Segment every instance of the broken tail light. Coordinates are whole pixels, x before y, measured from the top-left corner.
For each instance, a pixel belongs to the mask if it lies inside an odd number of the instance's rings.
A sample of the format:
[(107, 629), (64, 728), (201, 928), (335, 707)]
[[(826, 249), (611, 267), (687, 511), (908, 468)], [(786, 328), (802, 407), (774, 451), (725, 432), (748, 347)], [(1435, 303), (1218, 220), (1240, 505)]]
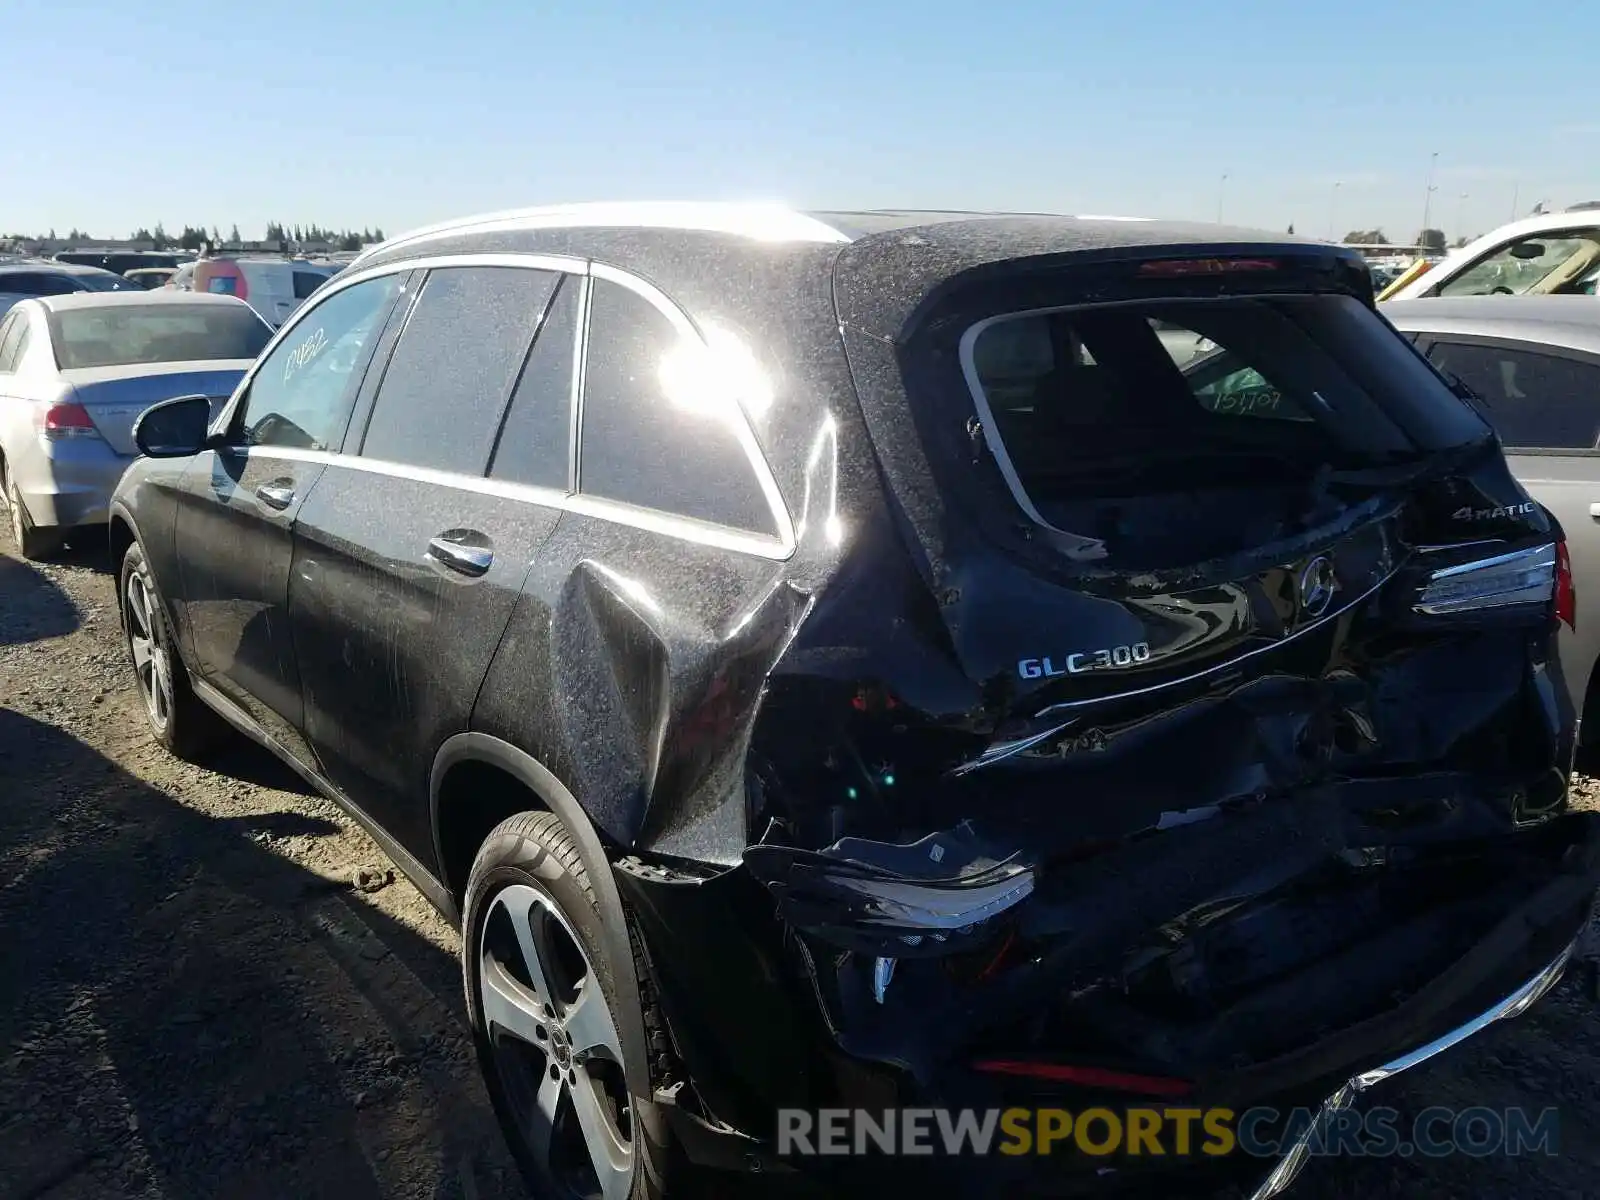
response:
[[(1434, 570), (1422, 586), (1413, 605), (1417, 612), (1429, 615), (1447, 615), (1555, 602), (1556, 612), (1563, 620), (1561, 586), (1565, 548), (1562, 542), (1541, 545)], [(1565, 568), (1567, 606), (1572, 607), (1570, 565)]]
[(87, 411), (81, 404), (70, 402), (60, 402), (46, 405), (36, 413), (36, 425), (41, 435), (48, 440), (59, 440), (71, 438), (100, 436)]
[(744, 857), (745, 866), (773, 893), (781, 917), (796, 928), (840, 948), (887, 958), (931, 957), (969, 948), (994, 930), (996, 919), (1033, 893), (1034, 865), (1019, 852), (989, 846), (965, 824), (909, 843), (878, 842), (845, 837), (821, 852), (771, 844), (747, 847)]

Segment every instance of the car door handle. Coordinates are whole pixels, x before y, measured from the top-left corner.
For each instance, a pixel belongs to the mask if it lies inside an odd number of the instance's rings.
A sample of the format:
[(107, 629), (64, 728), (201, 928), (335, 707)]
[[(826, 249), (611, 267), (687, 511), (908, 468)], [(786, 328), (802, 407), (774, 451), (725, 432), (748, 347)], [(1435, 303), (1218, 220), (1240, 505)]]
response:
[(458, 573), (474, 577), (481, 576), (489, 570), (493, 561), (493, 551), (485, 545), (469, 543), (463, 540), (463, 534), (452, 532), (434, 537), (429, 541), (427, 555), (443, 566)]
[(288, 508), (293, 502), (295, 498), (295, 493), (292, 486), (281, 483), (266, 483), (256, 489), (256, 496), (264, 503), (270, 507), (280, 511)]

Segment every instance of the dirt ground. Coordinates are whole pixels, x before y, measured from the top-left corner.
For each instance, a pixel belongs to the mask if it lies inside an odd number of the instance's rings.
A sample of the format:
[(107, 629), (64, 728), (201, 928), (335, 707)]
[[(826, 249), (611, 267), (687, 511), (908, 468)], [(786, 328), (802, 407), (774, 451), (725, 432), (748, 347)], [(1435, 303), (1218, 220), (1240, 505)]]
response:
[[(523, 1195), (476, 1075), (461, 1002), (455, 936), (352, 823), (264, 753), (242, 744), (209, 770), (175, 762), (147, 735), (120, 640), (104, 541), (90, 541), (45, 567), (21, 563), (0, 538), (0, 918), (0, 1200), (399, 1198), (477, 1200)], [(1560, 1107), (1561, 1151), (1554, 1157), (1316, 1162), (1290, 1193), (1293, 1197), (1586, 1197), (1600, 1192), (1600, 1017), (1573, 976), (1531, 1013), (1379, 1093), (1373, 1101), (1415, 1111), (1430, 1104)], [(708, 1194), (731, 1195), (726, 1180)]]

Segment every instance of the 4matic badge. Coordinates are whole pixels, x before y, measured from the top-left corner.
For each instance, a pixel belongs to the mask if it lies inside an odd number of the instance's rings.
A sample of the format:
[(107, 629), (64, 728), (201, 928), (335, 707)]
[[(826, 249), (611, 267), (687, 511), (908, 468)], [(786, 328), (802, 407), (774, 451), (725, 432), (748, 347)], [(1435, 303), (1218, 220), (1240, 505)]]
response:
[(1151, 647), (1146, 641), (1126, 645), (1068, 654), (1059, 666), (1049, 657), (1024, 659), (1018, 662), (1018, 672), (1021, 678), (1029, 680), (1078, 674), (1102, 670), (1127, 668), (1148, 662), (1151, 657)]

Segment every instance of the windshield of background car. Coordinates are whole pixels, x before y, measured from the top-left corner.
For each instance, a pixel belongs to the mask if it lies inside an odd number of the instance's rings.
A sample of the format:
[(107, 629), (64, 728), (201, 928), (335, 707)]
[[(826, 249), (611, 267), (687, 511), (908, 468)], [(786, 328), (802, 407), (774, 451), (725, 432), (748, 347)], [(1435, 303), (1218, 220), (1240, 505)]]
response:
[(64, 370), (167, 362), (254, 359), (268, 343), (273, 331), (250, 310), (240, 307), (198, 304), (163, 304), (147, 307), (89, 307), (51, 313), (49, 319), (58, 367)]
[(1500, 248), (1439, 287), (1437, 294), (1442, 297), (1499, 294), (1583, 294), (1600, 264), (1600, 228), (1577, 230), (1562, 230), (1520, 238)]

